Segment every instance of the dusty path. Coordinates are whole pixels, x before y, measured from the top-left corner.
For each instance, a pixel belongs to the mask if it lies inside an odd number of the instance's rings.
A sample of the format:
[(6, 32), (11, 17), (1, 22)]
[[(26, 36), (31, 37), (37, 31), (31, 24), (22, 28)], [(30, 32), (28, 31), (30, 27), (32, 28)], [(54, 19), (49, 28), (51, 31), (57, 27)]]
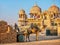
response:
[(48, 40), (40, 41), (28, 42), (23, 42), (17, 43), (5, 44), (0, 44), (1, 45), (60, 45), (60, 39), (55, 39), (57, 40)]

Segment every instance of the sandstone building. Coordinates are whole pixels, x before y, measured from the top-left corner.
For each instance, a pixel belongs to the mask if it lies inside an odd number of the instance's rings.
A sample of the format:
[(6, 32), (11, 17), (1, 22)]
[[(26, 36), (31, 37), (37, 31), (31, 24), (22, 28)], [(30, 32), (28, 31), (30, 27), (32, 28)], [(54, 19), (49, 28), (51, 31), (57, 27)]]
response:
[[(40, 28), (42, 31), (43, 31), (48, 28), (51, 30), (56, 31), (59, 36), (60, 34), (60, 8), (55, 5), (53, 5), (49, 8), (47, 9), (49, 10), (42, 11), (40, 7), (38, 5), (34, 5), (30, 10), (30, 14), (29, 12), (30, 16), (30, 18), (27, 17), (27, 14), (26, 14), (24, 9), (21, 9), (19, 12), (19, 13), (18, 26), (23, 30), (24, 30), (29, 27), (30, 24), (33, 23), (37, 24)], [(43, 26), (46, 26), (44, 29)]]

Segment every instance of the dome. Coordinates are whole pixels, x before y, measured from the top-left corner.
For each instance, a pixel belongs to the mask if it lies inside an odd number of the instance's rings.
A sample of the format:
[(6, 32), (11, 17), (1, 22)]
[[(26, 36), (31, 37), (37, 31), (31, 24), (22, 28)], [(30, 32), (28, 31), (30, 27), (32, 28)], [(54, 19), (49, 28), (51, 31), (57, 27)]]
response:
[(40, 12), (41, 12), (41, 8), (36, 5), (35, 5), (31, 8), (30, 13), (32, 14), (36, 14)]
[(47, 10), (50, 11), (51, 11), (55, 13), (59, 11), (59, 7), (55, 6), (57, 5), (53, 5)]
[(25, 14), (25, 12), (22, 8), (19, 12), (19, 14)]

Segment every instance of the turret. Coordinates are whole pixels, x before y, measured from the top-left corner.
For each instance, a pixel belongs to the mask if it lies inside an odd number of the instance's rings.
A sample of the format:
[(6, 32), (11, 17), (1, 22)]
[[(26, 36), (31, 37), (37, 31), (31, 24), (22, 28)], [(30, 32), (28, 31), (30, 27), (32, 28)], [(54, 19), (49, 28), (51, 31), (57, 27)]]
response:
[(30, 10), (30, 18), (40, 18), (41, 8), (35, 4)]
[(18, 26), (22, 26), (26, 25), (26, 22), (27, 16), (24, 10), (22, 8), (19, 12), (19, 17), (18, 22)]

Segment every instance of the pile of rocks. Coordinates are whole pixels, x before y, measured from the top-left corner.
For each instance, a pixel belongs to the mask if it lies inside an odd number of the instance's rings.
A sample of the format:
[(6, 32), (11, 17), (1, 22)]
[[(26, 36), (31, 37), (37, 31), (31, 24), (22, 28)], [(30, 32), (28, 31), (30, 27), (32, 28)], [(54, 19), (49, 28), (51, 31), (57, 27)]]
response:
[(8, 27), (7, 22), (3, 21), (0, 21), (0, 33), (3, 33), (7, 31), (8, 29)]
[[(17, 34), (15, 30), (13, 30), (13, 28), (4, 21), (0, 21), (0, 43), (12, 43), (17, 41)], [(8, 27), (9, 27), (9, 30)], [(8, 31), (9, 31), (9, 32)], [(8, 32), (8, 33), (7, 32)]]

